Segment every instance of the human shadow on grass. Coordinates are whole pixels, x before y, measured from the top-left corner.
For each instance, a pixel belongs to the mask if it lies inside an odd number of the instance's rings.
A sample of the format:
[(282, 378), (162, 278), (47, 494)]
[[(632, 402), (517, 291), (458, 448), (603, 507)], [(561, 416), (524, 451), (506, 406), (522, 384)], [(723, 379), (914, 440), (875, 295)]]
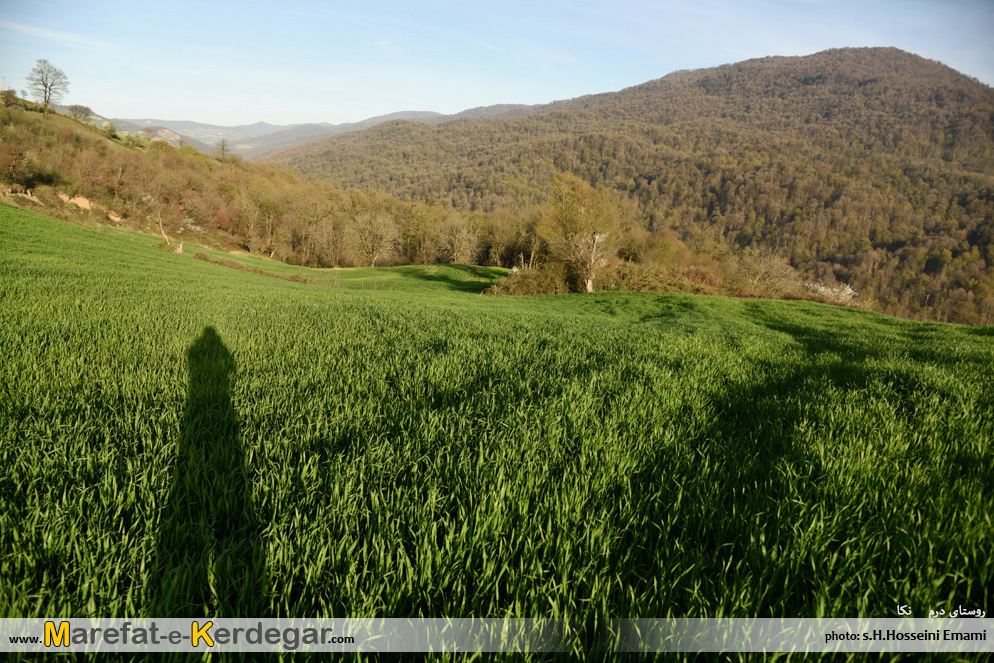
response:
[(236, 361), (213, 327), (207, 327), (187, 351), (189, 379), (188, 396), (180, 434), (171, 487), (160, 517), (154, 561), (146, 586), (146, 616), (159, 618), (226, 617), (263, 617), (266, 593), (265, 557), (260, 538), (260, 525), (255, 516), (252, 494), (236, 413), (231, 401), (231, 387)]

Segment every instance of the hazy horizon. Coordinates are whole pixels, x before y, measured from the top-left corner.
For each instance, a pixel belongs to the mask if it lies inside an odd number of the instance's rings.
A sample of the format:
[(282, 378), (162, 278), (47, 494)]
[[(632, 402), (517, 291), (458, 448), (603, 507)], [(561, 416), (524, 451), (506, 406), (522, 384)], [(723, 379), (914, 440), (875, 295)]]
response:
[(535, 5), (515, 2), (491, 9), (438, 2), (415, 4), (383, 2), (356, 10), (335, 10), (317, 2), (293, 1), (278, 8), (257, 2), (201, 4), (189, 2), (163, 2), (152, 8), (112, 2), (95, 9), (58, 0), (20, 5), (5, 1), (0, 19), (0, 73), (14, 90), (26, 89), (25, 77), (38, 59), (46, 59), (66, 73), (72, 86), (63, 103), (84, 103), (103, 116), (119, 118), (156, 118), (231, 126), (265, 122), (278, 125), (326, 122), (340, 124), (403, 111), (430, 111), (447, 114), (494, 104), (537, 104), (623, 89), (684, 69), (700, 69), (759, 57), (806, 55), (831, 48), (870, 46), (896, 47), (945, 64), (994, 86), (994, 51), (987, 42), (994, 31), (994, 5), (977, 0), (953, 2), (822, 2), (818, 0), (787, 0), (751, 3), (747, 8), (721, 0), (689, 4), (592, 1)]

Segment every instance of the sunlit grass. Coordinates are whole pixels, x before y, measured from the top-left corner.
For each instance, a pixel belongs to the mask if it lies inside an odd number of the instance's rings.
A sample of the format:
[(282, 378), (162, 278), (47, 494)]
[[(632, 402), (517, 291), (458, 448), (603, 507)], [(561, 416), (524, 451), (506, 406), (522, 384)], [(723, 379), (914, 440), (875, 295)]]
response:
[[(510, 271), (506, 268), (471, 265), (411, 265), (383, 268), (353, 268), (315, 269), (282, 263), (260, 254), (251, 254), (243, 252), (231, 253), (189, 242), (183, 242), (183, 255), (196, 256), (229, 266), (310, 284), (358, 290), (410, 290), (453, 289), (464, 292), (481, 292), (497, 282), (499, 278)], [(125, 238), (146, 246), (162, 246), (162, 237), (127, 229), (109, 226), (100, 226), (101, 231), (113, 236)], [(172, 246), (176, 246), (182, 241), (174, 238)]]
[(292, 282), (227, 268), (0, 205), (0, 617), (134, 615), (170, 612), (292, 616), (553, 616), (574, 619), (591, 643), (605, 617), (708, 616), (895, 616), (895, 605), (991, 607), (994, 577), (990, 548), (994, 502), (994, 336), (991, 329), (922, 324), (810, 303), (624, 293), (526, 298), (477, 296), (459, 284), (460, 267), (388, 269), (396, 288), (363, 291)]

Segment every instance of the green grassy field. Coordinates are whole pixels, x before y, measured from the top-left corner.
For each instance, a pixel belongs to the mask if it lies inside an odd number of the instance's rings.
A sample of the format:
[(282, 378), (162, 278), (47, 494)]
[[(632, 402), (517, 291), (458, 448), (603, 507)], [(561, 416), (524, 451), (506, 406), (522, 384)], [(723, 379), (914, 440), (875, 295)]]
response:
[(342, 276), (267, 263), (266, 269), (309, 273), (317, 285), (290, 282), (168, 253), (118, 233), (96, 232), (0, 204), (0, 617), (69, 616), (466, 616), (569, 617), (591, 638), (606, 617), (708, 616), (895, 617), (899, 602), (920, 613), (953, 604), (994, 610), (994, 561), (990, 560), (994, 507), (994, 329), (925, 324), (811, 303), (629, 293), (522, 298), (479, 296), (495, 273), (437, 266), (365, 271), (395, 286), (361, 290), (340, 287)]
[[(225, 264), (230, 267), (309, 284), (359, 290), (414, 290), (421, 291), (434, 289), (455, 290), (462, 292), (480, 293), (510, 271), (506, 268), (471, 265), (412, 265), (384, 268), (313, 269), (281, 263), (258, 254), (230, 253), (184, 241), (184, 254), (204, 258), (208, 261)], [(164, 243), (161, 237), (127, 229), (101, 225), (97, 228), (102, 232), (151, 247), (159, 247)], [(174, 240), (172, 247), (180, 243)]]

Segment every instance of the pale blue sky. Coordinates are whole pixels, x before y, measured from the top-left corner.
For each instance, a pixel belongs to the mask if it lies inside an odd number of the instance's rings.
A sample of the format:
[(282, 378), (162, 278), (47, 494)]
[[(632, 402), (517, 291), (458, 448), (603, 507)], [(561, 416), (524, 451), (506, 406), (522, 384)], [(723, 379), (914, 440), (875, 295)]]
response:
[(517, 1), (470, 3), (411, 0), (400, 2), (255, 2), (87, 2), (56, 0), (0, 0), (0, 73), (17, 91), (26, 87), (25, 77), (37, 59), (44, 58), (65, 72), (72, 84), (66, 103), (85, 103), (104, 116), (188, 120), (231, 125), (263, 120), (274, 123), (349, 122), (402, 110), (429, 110), (447, 113), (495, 103), (538, 103), (624, 88), (663, 76), (675, 70), (706, 67), (770, 55), (801, 55), (843, 46), (894, 46), (944, 63), (994, 86), (994, 0), (769, 0), (758, 2), (707, 0), (686, 3), (607, 0), (568, 2)]

